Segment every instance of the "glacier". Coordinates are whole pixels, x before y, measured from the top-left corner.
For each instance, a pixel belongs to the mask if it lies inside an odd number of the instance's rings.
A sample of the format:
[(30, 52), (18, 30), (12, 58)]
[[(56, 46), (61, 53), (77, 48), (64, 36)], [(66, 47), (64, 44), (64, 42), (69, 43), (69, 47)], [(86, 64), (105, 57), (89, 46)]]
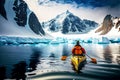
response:
[(27, 44), (37, 44), (42, 43), (47, 44), (52, 40), (50, 39), (43, 38), (39, 38), (25, 37), (16, 37), (4, 36), (0, 36), (0, 43), (1, 47), (3, 45), (14, 45)]
[(83, 38), (73, 38), (75, 39), (71, 38), (68, 38), (58, 37), (54, 39), (42, 38), (38, 38), (24, 37), (16, 37), (4, 36), (0, 36), (0, 43), (1, 47), (3, 45), (19, 45), (24, 44), (22, 45), (29, 44), (51, 44), (49, 45), (57, 44), (76, 44), (76, 40), (77, 42), (79, 39), (80, 43), (85, 44), (109, 44), (116, 43), (120, 43), (120, 38), (114, 38), (116, 39), (112, 38), (102, 37), (96, 38), (90, 37), (85, 39)]

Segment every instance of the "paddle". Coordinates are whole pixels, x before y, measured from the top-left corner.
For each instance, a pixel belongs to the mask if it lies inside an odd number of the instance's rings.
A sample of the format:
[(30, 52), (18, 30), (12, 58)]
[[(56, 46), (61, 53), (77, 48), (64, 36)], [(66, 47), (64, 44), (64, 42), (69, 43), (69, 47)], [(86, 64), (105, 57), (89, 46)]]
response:
[(97, 60), (95, 58), (91, 58), (90, 56), (86, 54), (91, 60), (91, 62), (97, 64)]
[[(86, 54), (91, 60), (91, 62), (97, 64), (97, 60), (95, 58), (91, 58), (88, 54)], [(61, 59), (63, 61), (65, 61), (66, 60), (68, 56), (62, 56)]]
[(61, 59), (63, 61), (65, 61), (67, 58), (67, 56), (62, 56)]

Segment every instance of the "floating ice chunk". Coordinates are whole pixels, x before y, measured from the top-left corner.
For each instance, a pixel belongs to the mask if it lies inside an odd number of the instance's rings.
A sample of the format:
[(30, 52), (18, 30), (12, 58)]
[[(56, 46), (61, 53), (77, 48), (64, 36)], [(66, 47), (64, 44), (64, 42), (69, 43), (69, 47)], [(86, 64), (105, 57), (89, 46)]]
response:
[(103, 37), (99, 39), (98, 44), (109, 44), (110, 42), (108, 38), (107, 37)]

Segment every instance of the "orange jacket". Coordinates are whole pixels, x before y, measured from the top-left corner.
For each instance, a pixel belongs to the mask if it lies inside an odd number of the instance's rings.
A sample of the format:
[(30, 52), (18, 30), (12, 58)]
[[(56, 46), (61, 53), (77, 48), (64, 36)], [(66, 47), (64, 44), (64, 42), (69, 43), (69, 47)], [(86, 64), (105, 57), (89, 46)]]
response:
[(80, 46), (75, 46), (72, 50), (72, 54), (85, 54), (86, 53), (85, 49)]

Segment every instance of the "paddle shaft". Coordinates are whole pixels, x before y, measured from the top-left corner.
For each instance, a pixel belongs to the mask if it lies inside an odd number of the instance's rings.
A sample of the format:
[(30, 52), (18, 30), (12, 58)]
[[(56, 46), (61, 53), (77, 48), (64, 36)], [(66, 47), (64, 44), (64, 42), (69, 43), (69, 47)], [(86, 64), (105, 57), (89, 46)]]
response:
[(90, 59), (92, 58), (90, 56), (86, 54)]
[(91, 58), (90, 56), (86, 54), (91, 60), (91, 62), (96, 64), (97, 62), (98, 61), (94, 58)]

